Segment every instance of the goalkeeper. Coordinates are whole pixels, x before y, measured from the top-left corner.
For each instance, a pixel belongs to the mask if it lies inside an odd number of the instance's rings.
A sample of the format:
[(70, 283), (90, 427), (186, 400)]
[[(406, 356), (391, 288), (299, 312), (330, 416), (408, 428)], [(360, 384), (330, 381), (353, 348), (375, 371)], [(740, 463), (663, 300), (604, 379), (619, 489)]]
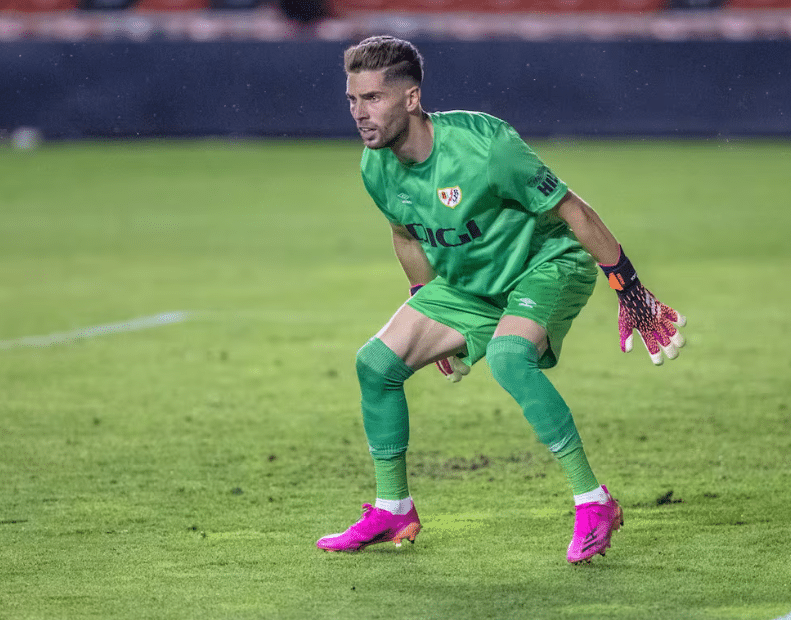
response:
[(618, 242), (593, 210), (543, 164), (509, 124), (483, 113), (454, 111), (425, 114), (420, 103), (424, 59), (411, 43), (386, 36), (369, 38), (347, 49), (344, 56), (349, 107), (365, 146), (361, 164), (365, 187), (392, 227), (393, 247), (410, 283), (411, 296), (380, 331), (359, 350), (357, 357), (364, 427), (375, 466), (376, 505), (365, 504), (362, 518), (342, 533), (322, 537), (316, 546), (329, 551), (353, 551), (378, 542), (415, 540), (421, 525), (407, 485), (406, 454), (410, 428), (403, 383), (417, 370), (433, 362), (455, 382), (485, 356), (496, 381), (515, 399), (542, 443), (552, 452), (569, 482), (576, 507), (575, 525), (566, 558), (573, 563), (587, 561), (610, 546), (611, 534), (623, 524), (622, 509), (593, 473), (569, 408), (542, 371), (558, 364), (564, 336), (592, 293), (599, 264), (619, 298), (620, 348), (631, 351), (633, 329), (639, 332), (655, 365), (676, 357), (685, 340), (676, 328), (685, 324), (684, 318), (645, 290)]

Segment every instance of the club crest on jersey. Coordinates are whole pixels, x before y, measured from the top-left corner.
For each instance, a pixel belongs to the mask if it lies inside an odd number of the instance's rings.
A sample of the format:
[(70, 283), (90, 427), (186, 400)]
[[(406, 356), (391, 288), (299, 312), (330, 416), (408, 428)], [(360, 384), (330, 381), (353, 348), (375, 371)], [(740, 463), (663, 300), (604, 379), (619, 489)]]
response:
[(453, 187), (443, 188), (437, 190), (438, 196), (442, 204), (452, 209), (456, 207), (461, 201), (463, 195), (459, 186), (455, 186)]

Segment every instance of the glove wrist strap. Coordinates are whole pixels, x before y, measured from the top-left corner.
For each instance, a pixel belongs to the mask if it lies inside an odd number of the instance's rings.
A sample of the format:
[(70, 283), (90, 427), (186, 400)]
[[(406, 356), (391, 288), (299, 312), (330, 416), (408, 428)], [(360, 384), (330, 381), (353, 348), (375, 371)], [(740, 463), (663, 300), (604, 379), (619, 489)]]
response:
[(598, 264), (607, 278), (610, 287), (619, 293), (626, 291), (636, 285), (640, 283), (635, 270), (631, 262), (626, 256), (621, 248), (618, 262), (613, 265), (608, 265)]

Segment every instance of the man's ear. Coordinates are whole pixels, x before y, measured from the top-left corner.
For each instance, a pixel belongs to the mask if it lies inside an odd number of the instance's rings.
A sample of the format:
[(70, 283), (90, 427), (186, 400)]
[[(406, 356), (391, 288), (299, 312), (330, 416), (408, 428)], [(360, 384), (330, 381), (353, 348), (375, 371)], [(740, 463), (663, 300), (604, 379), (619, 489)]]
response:
[(407, 110), (411, 113), (420, 108), (421, 93), (420, 86), (414, 85), (409, 88), (406, 92), (406, 96)]

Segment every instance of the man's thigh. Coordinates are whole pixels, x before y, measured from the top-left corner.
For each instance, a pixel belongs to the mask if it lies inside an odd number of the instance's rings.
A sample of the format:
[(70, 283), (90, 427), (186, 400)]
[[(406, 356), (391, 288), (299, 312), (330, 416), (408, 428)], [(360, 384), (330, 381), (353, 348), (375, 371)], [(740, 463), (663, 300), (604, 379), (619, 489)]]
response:
[(557, 364), (561, 353), (563, 341), (575, 319), (586, 304), (594, 289), (597, 275), (597, 271), (587, 255), (567, 259), (557, 259), (541, 265), (526, 275), (509, 295), (508, 302), (503, 314), (528, 319), (546, 330), (548, 348), (543, 353), (539, 362), (540, 368), (550, 368)]
[(464, 362), (470, 366), (485, 356), (486, 347), (494, 332), (502, 315), (503, 308), (480, 297), (456, 289), (447, 284), (443, 278), (438, 277), (423, 287), (407, 302), (407, 306), (430, 319), (451, 329), (461, 337), (461, 349), (456, 353)]
[(383, 343), (400, 357), (406, 365), (415, 370), (440, 359), (461, 353), (465, 350), (465, 342), (463, 336), (456, 330), (429, 317), (405, 303), (393, 316), (390, 320), (376, 335)]

